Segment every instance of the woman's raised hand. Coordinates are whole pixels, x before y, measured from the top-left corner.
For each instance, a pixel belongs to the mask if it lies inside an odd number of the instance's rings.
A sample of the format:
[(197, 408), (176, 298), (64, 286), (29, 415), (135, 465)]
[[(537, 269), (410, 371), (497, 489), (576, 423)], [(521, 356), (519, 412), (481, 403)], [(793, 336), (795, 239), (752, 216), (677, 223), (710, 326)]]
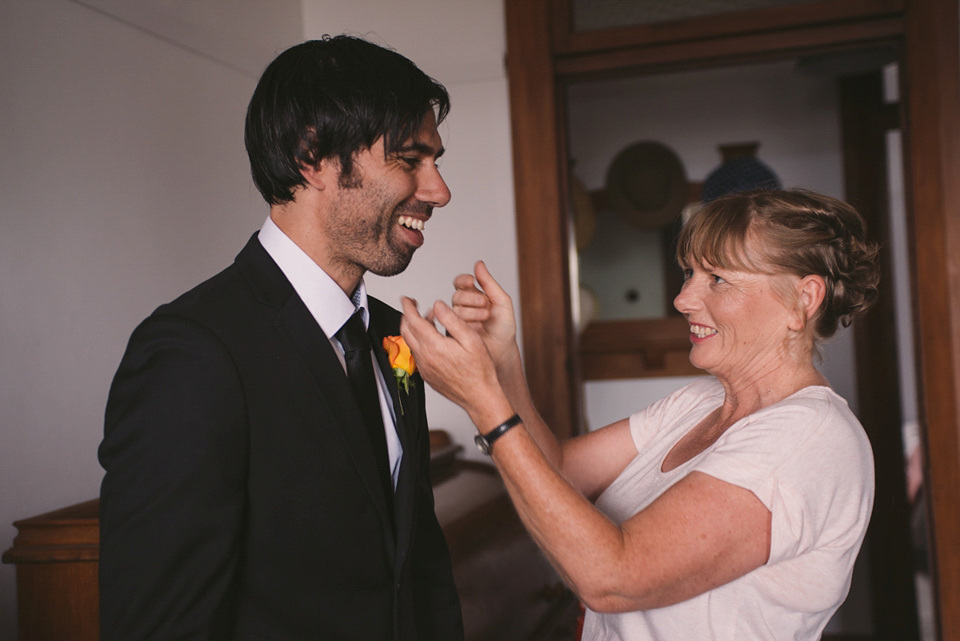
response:
[[(420, 314), (415, 302), (405, 297), (401, 301), (403, 314), (401, 333), (413, 352), (417, 368), (423, 378), (441, 394), (465, 409), (478, 425), (483, 424), (486, 418), (484, 412), (491, 399), (503, 396), (494, 365), (482, 338), (445, 303), (438, 301), (424, 318)], [(433, 324), (434, 319), (446, 329), (446, 335), (441, 334)]]
[(492, 276), (482, 261), (478, 261), (475, 266), (475, 275), (461, 274), (454, 279), (455, 291), (452, 298), (453, 311), (481, 337), (498, 369), (506, 364), (516, 345), (516, 322), (511, 298)]

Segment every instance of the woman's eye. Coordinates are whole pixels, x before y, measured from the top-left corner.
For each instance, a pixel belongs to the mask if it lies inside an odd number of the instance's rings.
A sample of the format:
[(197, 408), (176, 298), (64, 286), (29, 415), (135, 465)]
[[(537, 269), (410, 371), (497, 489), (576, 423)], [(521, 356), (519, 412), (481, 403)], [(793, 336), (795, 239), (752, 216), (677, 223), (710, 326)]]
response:
[(684, 268), (682, 271), (683, 279), (684, 281), (688, 280), (692, 277), (693, 273), (693, 270), (689, 268)]
[(722, 278), (722, 277), (716, 274), (711, 275), (714, 280), (714, 282), (718, 284), (727, 282)]

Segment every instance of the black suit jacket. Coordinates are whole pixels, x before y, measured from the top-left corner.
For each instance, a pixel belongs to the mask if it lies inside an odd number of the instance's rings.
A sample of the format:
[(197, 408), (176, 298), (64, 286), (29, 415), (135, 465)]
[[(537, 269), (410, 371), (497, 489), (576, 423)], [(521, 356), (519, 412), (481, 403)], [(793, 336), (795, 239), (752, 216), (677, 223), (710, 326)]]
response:
[[(328, 340), (281, 271), (254, 236), (231, 267), (152, 314), (135, 330), (111, 388), (99, 456), (106, 473), (101, 487), (101, 636), (104, 641), (173, 640), (460, 640), (464, 635), (446, 544), (434, 513), (422, 379), (417, 374), (409, 393), (398, 391), (384, 354), (380, 360), (392, 391), (403, 455), (395, 497), (384, 496), (362, 420), (344, 371)], [(378, 337), (398, 334), (400, 313), (370, 298), (371, 332)], [(396, 532), (390, 522), (387, 500), (394, 500)]]

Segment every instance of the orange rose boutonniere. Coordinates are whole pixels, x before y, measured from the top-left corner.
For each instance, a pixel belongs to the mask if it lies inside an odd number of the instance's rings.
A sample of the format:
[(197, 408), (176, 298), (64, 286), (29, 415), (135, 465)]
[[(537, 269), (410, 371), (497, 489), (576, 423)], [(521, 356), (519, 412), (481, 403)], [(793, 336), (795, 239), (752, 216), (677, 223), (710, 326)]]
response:
[(388, 355), (388, 360), (394, 372), (398, 386), (408, 393), (411, 384), (410, 377), (415, 371), (416, 367), (414, 358), (407, 344), (402, 336), (388, 336), (383, 339), (383, 346)]

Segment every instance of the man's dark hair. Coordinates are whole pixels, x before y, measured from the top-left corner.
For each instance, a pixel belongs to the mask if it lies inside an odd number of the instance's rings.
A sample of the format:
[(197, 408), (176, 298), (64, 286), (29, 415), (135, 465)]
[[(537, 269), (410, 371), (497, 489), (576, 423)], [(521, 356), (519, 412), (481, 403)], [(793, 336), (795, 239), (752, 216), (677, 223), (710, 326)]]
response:
[(340, 164), (342, 185), (349, 186), (353, 173), (353, 158), (356, 153), (368, 149), (382, 136), (386, 155), (393, 153), (417, 132), (429, 110), (435, 109), (438, 124), (446, 117), (450, 107), (449, 95), (443, 86), (425, 74), (411, 61), (396, 52), (352, 36), (325, 37), (293, 46), (280, 54), (265, 70), (255, 90), (246, 114), (245, 142), (254, 182), (266, 201), (272, 205), (292, 201), (295, 188), (306, 183), (300, 172), (301, 166), (315, 166), (322, 160), (334, 157)]

